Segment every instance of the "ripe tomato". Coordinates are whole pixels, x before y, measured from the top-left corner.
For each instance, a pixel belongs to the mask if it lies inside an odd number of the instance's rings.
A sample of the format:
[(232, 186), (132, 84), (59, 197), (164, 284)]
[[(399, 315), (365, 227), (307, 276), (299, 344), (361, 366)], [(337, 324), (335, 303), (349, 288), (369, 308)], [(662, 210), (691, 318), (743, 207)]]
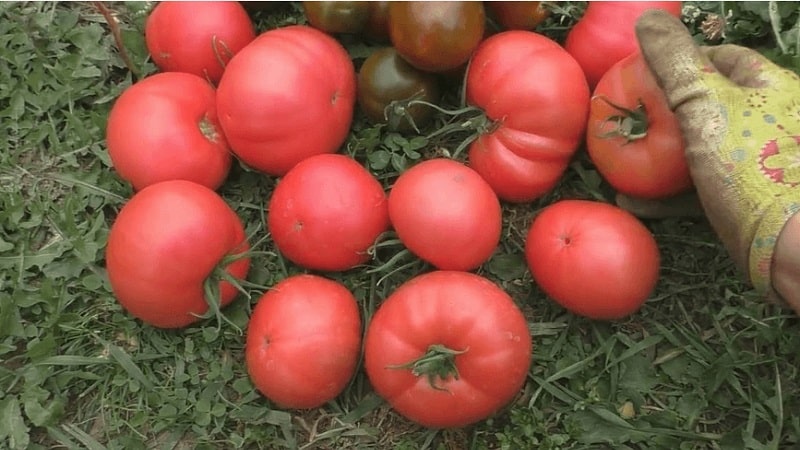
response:
[(230, 169), (232, 157), (217, 117), (215, 89), (208, 82), (196, 75), (177, 72), (167, 72), (150, 76), (132, 85), (123, 92), (113, 105), (107, 122), (106, 135), (108, 151), (115, 170), (138, 191), (157, 182), (175, 179), (183, 179), (199, 183), (214, 190), (222, 185)]
[(389, 6), (391, 2), (387, 1), (369, 1), (370, 9), (370, 17), (363, 31), (364, 36), (370, 41), (382, 43), (390, 43), (388, 26), (389, 16)]
[(578, 62), (583, 69), (589, 85), (593, 89), (604, 73), (616, 63), (638, 49), (638, 45), (635, 34), (635, 23), (644, 11), (655, 8), (665, 10), (676, 17), (680, 17), (683, 3), (679, 1), (593, 1), (588, 3), (585, 13), (568, 33), (564, 47)]
[(369, 19), (370, 11), (371, 7), (369, 2), (359, 1), (303, 1), (302, 5), (304, 13), (308, 21), (309, 25), (328, 33), (344, 33), (353, 34), (360, 33), (365, 27)]
[(466, 98), (468, 103), (482, 109), (491, 123), (469, 147), (469, 165), (483, 176), (501, 199), (511, 202), (525, 202), (534, 200), (552, 189), (561, 177), (573, 155), (583, 140), (589, 106), (589, 90), (579, 65), (561, 46), (542, 35), (530, 31), (510, 30), (491, 36), (480, 45), (471, 59), (466, 76)]
[(295, 25), (270, 30), (263, 33), (231, 60), (219, 85), (217, 97), (220, 122), (233, 152), (245, 163), (255, 169), (271, 175), (281, 176), (300, 161), (312, 155), (336, 152), (348, 135), (356, 99), (356, 76), (353, 64), (347, 52), (333, 37), (309, 26)]
[(296, 165), (278, 183), (271, 197), (268, 208), (268, 228), (277, 247), (287, 258), (299, 265), (310, 269), (330, 271), (344, 271), (369, 260), (367, 251), (375, 242), (378, 236), (389, 228), (389, 221), (386, 197), (382, 185), (364, 167), (348, 156), (324, 154), (310, 157)]
[(216, 83), (220, 80), (227, 64), (234, 55), (253, 40), (256, 36), (253, 24), (245, 8), (238, 2), (214, 1), (205, 2), (183, 1), (166, 1), (157, 3), (145, 22), (145, 35), (146, 45), (153, 61), (160, 70), (186, 72), (197, 75)]
[[(173, 180), (153, 184), (136, 193), (121, 209), (110, 230), (106, 252), (106, 266), (111, 287), (118, 301), (130, 314), (155, 327), (168, 328), (184, 327), (198, 320), (198, 316), (208, 311), (208, 304), (203, 285), (215, 268), (225, 263), (226, 258), (249, 250), (241, 220), (217, 193), (199, 184), (183, 180)], [(235, 260), (223, 268), (226, 272), (236, 278), (243, 279), (248, 273), (250, 258), (244, 257)], [(238, 292), (230, 283), (219, 281), (220, 306), (225, 306), (233, 300)]]
[(563, 200), (546, 207), (534, 220), (526, 238), (525, 255), (534, 280), (548, 296), (573, 313), (594, 319), (609, 320), (622, 318), (637, 311), (652, 292), (659, 278), (660, 256), (655, 239), (646, 227), (630, 213), (610, 204), (584, 200)]
[(358, 105), (372, 123), (388, 123), (388, 129), (405, 133), (414, 129), (408, 119), (409, 116), (419, 129), (431, 121), (435, 112), (433, 108), (419, 104), (408, 107), (400, 105), (398, 111), (385, 109), (394, 101), (401, 102), (405, 100), (416, 99), (435, 104), (439, 102), (441, 95), (438, 79), (435, 75), (415, 68), (406, 62), (393, 47), (386, 47), (375, 51), (367, 57), (360, 69), (358, 76)]
[(286, 278), (274, 286), (259, 299), (249, 320), (245, 348), (246, 367), (255, 387), (266, 397), (285, 408), (305, 409), (318, 407), (338, 396), (354, 374), (361, 350), (361, 321), (356, 299), (346, 287), (334, 281), (314, 275), (303, 274)]
[(443, 72), (457, 68), (468, 61), (471, 55), (483, 38), (485, 26), (485, 12), (482, 2), (470, 1), (399, 1), (389, 3), (389, 32), (390, 40), (401, 56), (418, 69), (431, 72)]
[(524, 384), (531, 363), (532, 340), (526, 319), (507, 293), (487, 279), (471, 273), (455, 271), (434, 271), (411, 279), (399, 287), (378, 307), (367, 329), (364, 345), (365, 370), (375, 391), (389, 402), (394, 409), (407, 418), (425, 426), (435, 428), (463, 427), (486, 418), (511, 401)]
[(550, 11), (541, 4), (544, 2), (536, 1), (485, 1), (484, 4), (487, 8), (491, 16), (496, 19), (500, 26), (506, 29), (533, 30), (550, 16)]
[(634, 197), (654, 199), (669, 197), (688, 191), (693, 185), (684, 153), (684, 142), (678, 121), (640, 52), (637, 51), (614, 65), (600, 80), (594, 92), (587, 130), (587, 152), (601, 175), (619, 192)]
[(389, 192), (388, 204), (390, 221), (399, 238), (410, 251), (422, 259), (443, 270), (473, 270), (489, 259), (499, 243), (502, 225), (501, 208), (499, 201), (489, 185), (472, 169), (454, 160), (439, 158), (421, 162), (402, 173)]

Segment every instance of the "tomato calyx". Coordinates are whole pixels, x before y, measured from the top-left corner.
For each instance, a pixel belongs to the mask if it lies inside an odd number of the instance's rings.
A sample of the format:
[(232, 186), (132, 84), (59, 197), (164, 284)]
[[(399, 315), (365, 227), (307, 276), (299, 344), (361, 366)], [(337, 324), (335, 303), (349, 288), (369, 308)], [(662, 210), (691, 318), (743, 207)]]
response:
[(455, 361), (456, 356), (466, 353), (469, 349), (468, 347), (463, 350), (453, 350), (441, 344), (432, 344), (422, 356), (409, 362), (403, 364), (387, 366), (390, 369), (410, 369), (412, 374), (417, 377), (424, 376), (426, 377), (431, 388), (436, 390), (449, 391), (444, 387), (437, 385), (437, 378), (443, 382), (452, 377), (452, 379), (459, 380), (459, 373)]
[(645, 107), (641, 100), (638, 100), (637, 105), (635, 109), (631, 109), (615, 104), (605, 96), (601, 95), (592, 97), (592, 101), (601, 100), (616, 110), (620, 112), (620, 114), (609, 116), (601, 123), (600, 128), (605, 129), (607, 124), (613, 124), (611, 130), (599, 135), (600, 138), (612, 138), (621, 137), (626, 140), (626, 144), (646, 137), (648, 131), (649, 123)]
[(209, 119), (208, 115), (204, 115), (198, 122), (198, 127), (202, 135), (212, 143), (217, 143), (220, 138), (220, 132), (214, 124)]

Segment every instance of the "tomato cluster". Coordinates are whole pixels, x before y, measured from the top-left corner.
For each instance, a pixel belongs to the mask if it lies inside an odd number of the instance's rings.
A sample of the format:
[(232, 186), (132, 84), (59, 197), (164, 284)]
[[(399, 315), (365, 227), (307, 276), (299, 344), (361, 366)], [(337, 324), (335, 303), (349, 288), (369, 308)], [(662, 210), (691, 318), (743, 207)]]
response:
[[(276, 404), (289, 408), (313, 408), (335, 398), (353, 376), (363, 349), (364, 369), (375, 390), (404, 416), (428, 427), (457, 427), (483, 420), (511, 401), (524, 384), (531, 362), (532, 340), (526, 319), (508, 292), (473, 271), (489, 260), (501, 241), (503, 202), (528, 203), (554, 189), (583, 144), (600, 172), (618, 192), (655, 199), (691, 189), (676, 121), (636, 49), (632, 31), (636, 16), (658, 2), (614, 4), (619, 34), (614, 51), (595, 50), (607, 61), (585, 60), (580, 48), (598, 44), (588, 32), (609, 5), (593, 1), (570, 35), (566, 48), (535, 30), (550, 14), (541, 2), (302, 2), (309, 25), (289, 25), (255, 34), (252, 21), (238, 2), (161, 2), (154, 7), (145, 27), (148, 49), (161, 72), (134, 83), (115, 101), (107, 125), (107, 147), (116, 172), (136, 191), (112, 224), (106, 251), (107, 272), (117, 300), (132, 315), (156, 327), (181, 328), (216, 313), (234, 299), (250, 268), (250, 247), (240, 218), (217, 192), (234, 162), (279, 180), (266, 204), (268, 236), (284, 257), (298, 266), (321, 274), (294, 275), (277, 283), (258, 299), (248, 324), (245, 361), (256, 388)], [(608, 203), (563, 199), (539, 212), (528, 231), (524, 253), (535, 281), (554, 300), (576, 314), (602, 320), (620, 319), (638, 310), (656, 286), (660, 259), (653, 235), (634, 216)], [(412, 134), (434, 126), (446, 82), (461, 76), (465, 109), (480, 112), (461, 125), (474, 127), (465, 159), (455, 153), (428, 157), (400, 173), (389, 189), (356, 158), (339, 153), (358, 113), (394, 132)], [(389, 231), (433, 270), (405, 282), (381, 303), (371, 320), (363, 324), (356, 297), (344, 285), (324, 277), (325, 272), (351, 270), (369, 262), (376, 243)], [(358, 68), (338, 37), (344, 33), (382, 44)]]

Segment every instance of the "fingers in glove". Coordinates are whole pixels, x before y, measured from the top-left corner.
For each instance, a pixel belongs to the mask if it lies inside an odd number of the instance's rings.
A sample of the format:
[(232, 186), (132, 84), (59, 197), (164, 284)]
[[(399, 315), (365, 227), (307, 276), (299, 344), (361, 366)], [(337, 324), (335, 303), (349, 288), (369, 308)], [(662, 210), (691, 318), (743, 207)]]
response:
[(702, 51), (721, 75), (725, 76), (738, 86), (754, 88), (758, 88), (770, 86), (780, 90), (787, 89), (797, 89), (798, 80), (796, 75), (778, 66), (756, 51), (745, 47), (729, 44), (710, 47), (702, 47)]

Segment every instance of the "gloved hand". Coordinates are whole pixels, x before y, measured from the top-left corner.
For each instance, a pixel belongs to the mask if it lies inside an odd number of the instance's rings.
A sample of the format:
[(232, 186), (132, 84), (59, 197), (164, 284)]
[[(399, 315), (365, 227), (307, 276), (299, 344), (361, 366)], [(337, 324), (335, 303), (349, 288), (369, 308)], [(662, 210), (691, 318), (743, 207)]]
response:
[[(637, 23), (636, 32), (643, 55), (677, 116), (686, 142), (686, 157), (701, 204), (709, 221), (734, 260), (756, 289), (775, 299), (779, 299), (771, 280), (776, 243), (786, 223), (800, 208), (800, 78), (793, 72), (780, 68), (753, 50), (732, 45), (697, 48), (683, 23), (663, 11), (645, 12)], [(800, 313), (800, 304), (793, 304), (794, 309)]]

